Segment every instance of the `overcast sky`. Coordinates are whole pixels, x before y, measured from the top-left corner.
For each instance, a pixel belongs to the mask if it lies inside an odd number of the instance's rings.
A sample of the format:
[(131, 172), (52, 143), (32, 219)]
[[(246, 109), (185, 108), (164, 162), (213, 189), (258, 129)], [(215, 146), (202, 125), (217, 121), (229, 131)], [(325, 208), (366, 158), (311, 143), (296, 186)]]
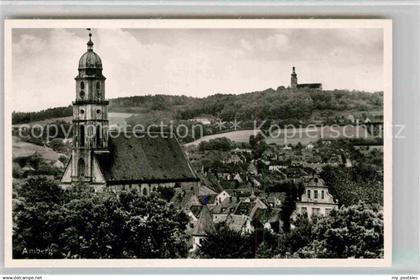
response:
[[(102, 59), (106, 81), (106, 98), (137, 95), (156, 94), (184, 95), (202, 97), (218, 93), (231, 93), (235, 94), (289, 85), (292, 65), (296, 67), (299, 83), (321, 82), (324, 89), (351, 89), (371, 91), (383, 91), (383, 44), (382, 29), (229, 29), (225, 30), (217, 29), (153, 29), (98, 29), (93, 31), (94, 49)], [(12, 53), (14, 111), (35, 111), (57, 106), (68, 106), (75, 98), (75, 79), (79, 58), (86, 51), (87, 31), (80, 29), (14, 29)]]

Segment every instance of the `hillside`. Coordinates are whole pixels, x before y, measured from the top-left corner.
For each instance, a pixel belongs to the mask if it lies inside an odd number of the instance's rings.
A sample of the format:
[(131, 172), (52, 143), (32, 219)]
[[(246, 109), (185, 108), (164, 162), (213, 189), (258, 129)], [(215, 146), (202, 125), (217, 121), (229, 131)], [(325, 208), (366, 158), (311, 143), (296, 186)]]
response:
[[(345, 111), (367, 116), (371, 111), (382, 111), (383, 101), (383, 92), (372, 93), (357, 91), (340, 90), (326, 91), (300, 89), (294, 90), (280, 87), (276, 90), (272, 89), (235, 95), (231, 94), (217, 94), (202, 98), (189, 97), (185, 96), (155, 95), (123, 97), (110, 100), (109, 112), (133, 114), (129, 121), (146, 124), (163, 121), (176, 120), (186, 120), (205, 115), (229, 121), (235, 119), (245, 121), (260, 119), (288, 120), (292, 122), (296, 120), (313, 120), (317, 119), (330, 120), (338, 119)], [(12, 123), (18, 124), (44, 120), (54, 118), (59, 118), (71, 116), (71, 106), (53, 108), (37, 112), (26, 113), (22, 112), (13, 112)]]
[(13, 136), (12, 141), (13, 141), (13, 145), (12, 152), (13, 159), (20, 158), (24, 158), (29, 157), (35, 154), (36, 154), (42, 158), (50, 162), (57, 162), (62, 154), (59, 153), (48, 147), (44, 146), (37, 145), (23, 141), (20, 138)]

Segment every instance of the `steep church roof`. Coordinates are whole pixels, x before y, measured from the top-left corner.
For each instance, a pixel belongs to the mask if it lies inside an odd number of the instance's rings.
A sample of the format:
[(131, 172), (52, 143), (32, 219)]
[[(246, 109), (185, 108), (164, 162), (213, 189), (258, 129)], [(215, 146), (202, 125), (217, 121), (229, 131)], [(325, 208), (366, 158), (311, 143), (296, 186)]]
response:
[(194, 227), (193, 234), (193, 235), (198, 236), (205, 236), (208, 234), (212, 234), (216, 233), (216, 230), (213, 221), (212, 217), (206, 204), (201, 209), (199, 217)]
[(108, 147), (110, 153), (100, 153), (96, 154), (101, 170), (108, 184), (135, 183), (146, 183), (199, 181), (189, 164), (176, 138), (158, 133), (153, 133), (136, 134), (124, 132), (115, 137), (109, 137)]

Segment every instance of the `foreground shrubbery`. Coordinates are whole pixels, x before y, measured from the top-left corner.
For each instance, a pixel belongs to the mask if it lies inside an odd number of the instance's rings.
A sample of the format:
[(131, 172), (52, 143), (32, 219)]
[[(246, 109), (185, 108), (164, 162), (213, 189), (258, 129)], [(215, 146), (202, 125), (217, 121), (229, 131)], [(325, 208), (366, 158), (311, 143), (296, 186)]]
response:
[[(155, 194), (146, 198), (130, 192), (122, 192), (118, 196), (112, 193), (95, 193), (90, 187), (81, 185), (65, 192), (54, 183), (43, 178), (33, 178), (14, 190), (13, 217), (13, 258), (188, 258), (189, 237), (185, 232), (189, 220), (185, 214)], [(220, 225), (216, 234), (209, 235), (194, 256), (203, 258), (383, 258), (383, 215), (379, 209), (362, 202), (357, 204), (331, 211), (330, 216), (317, 218), (313, 217), (311, 221), (301, 215), (297, 217), (290, 232), (274, 234), (257, 225), (255, 232), (242, 234), (233, 231), (226, 226)]]
[(217, 234), (211, 235), (202, 242), (198, 255), (204, 258), (383, 258), (383, 217), (380, 211), (362, 202), (348, 207), (342, 207), (338, 210), (333, 210), (329, 216), (309, 219), (303, 216), (298, 216), (291, 231), (278, 235), (274, 235), (266, 231), (257, 231), (252, 234), (239, 234), (223, 227)]
[(170, 206), (156, 195), (144, 198), (132, 193), (123, 192), (118, 196), (112, 193), (94, 193), (90, 187), (82, 185), (67, 191), (63, 191), (54, 183), (45, 179), (30, 179), (18, 190), (14, 204), (13, 252), (14, 258), (175, 258), (186, 257), (188, 253), (187, 244), (188, 240), (185, 231), (188, 219), (184, 213)]

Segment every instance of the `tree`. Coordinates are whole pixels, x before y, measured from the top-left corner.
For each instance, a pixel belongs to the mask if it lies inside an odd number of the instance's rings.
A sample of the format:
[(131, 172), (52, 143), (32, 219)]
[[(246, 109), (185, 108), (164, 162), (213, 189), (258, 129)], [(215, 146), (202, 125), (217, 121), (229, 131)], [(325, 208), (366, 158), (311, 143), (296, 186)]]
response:
[(326, 166), (320, 174), (321, 178), (324, 179), (329, 189), (330, 194), (337, 200), (340, 205), (350, 206), (356, 204), (361, 200), (369, 204), (375, 205), (376, 204), (383, 205), (383, 179), (377, 175), (376, 171), (369, 168), (365, 165), (360, 165), (350, 170), (345, 168), (339, 167)]
[(218, 138), (212, 139), (208, 141), (204, 141), (200, 142), (199, 147), (198, 147), (200, 151), (212, 150), (227, 151), (231, 150), (233, 146), (233, 144), (231, 140), (225, 137), (220, 137), (222, 138)]
[(294, 221), (294, 228), (290, 232), (286, 232), (285, 234), (280, 236), (278, 249), (276, 253), (282, 257), (289, 256), (296, 252), (303, 247), (307, 246), (312, 240), (313, 236), (312, 238), (313, 221), (311, 222), (306, 215), (298, 215)]
[(362, 202), (355, 205), (347, 207), (342, 207), (338, 210), (331, 211), (330, 215), (319, 219), (314, 225), (313, 230), (313, 241), (308, 245), (300, 249), (294, 256), (304, 258), (379, 258), (383, 257), (383, 248), (384, 244), (383, 233), (383, 216), (379, 209), (372, 208)]
[(238, 232), (231, 230), (228, 226), (222, 225), (218, 229), (217, 233), (210, 234), (202, 241), (197, 253), (199, 257), (206, 258), (253, 258), (256, 250), (256, 246), (254, 240), (253, 235), (249, 234), (242, 234)]
[[(183, 211), (161, 199), (155, 193), (148, 197), (141, 197), (135, 192), (122, 192), (117, 195), (108, 192), (96, 193), (91, 186), (80, 184), (65, 192), (54, 183), (41, 178), (31, 179), (17, 191), (20, 201), (13, 211), (14, 223), (13, 246), (13, 254), (15, 258), (110, 258), (177, 258), (186, 257), (188, 253), (186, 229), (189, 219)], [(51, 254), (34, 256), (25, 252), (36, 249), (48, 249)]]

